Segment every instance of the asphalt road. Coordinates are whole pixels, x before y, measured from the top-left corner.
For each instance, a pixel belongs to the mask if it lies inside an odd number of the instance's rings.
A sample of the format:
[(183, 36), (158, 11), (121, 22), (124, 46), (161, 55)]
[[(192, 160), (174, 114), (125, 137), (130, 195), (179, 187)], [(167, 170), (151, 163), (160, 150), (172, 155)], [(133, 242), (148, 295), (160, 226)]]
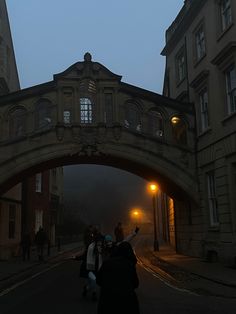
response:
[[(90, 297), (83, 298), (82, 294), (83, 280), (78, 277), (80, 262), (73, 260), (67, 260), (50, 265), (50, 269), (44, 271), (22, 282), (18, 282), (18, 285), (14, 286), (0, 297), (0, 314), (73, 314), (77, 313), (92, 314), (96, 314), (96, 302), (92, 301)], [(171, 287), (162, 281), (150, 270), (138, 264), (138, 272), (140, 280), (140, 286), (137, 290), (141, 310), (141, 314), (172, 314), (179, 313), (183, 314), (188, 313), (195, 314), (215, 313), (234, 314), (236, 307), (236, 299), (228, 299), (216, 297), (194, 295), (186, 291)]]

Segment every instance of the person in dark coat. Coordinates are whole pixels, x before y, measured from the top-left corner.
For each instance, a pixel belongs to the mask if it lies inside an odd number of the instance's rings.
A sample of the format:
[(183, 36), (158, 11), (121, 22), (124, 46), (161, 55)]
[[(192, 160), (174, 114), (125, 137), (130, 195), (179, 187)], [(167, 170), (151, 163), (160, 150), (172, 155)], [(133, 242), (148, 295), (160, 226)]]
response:
[(115, 228), (114, 230), (115, 238), (117, 243), (120, 242), (122, 242), (124, 239), (124, 233), (123, 229), (122, 224), (120, 221)]
[(136, 295), (135, 290), (139, 285), (139, 281), (136, 270), (136, 264), (137, 260), (131, 246), (128, 242), (122, 242), (117, 248), (115, 255), (103, 262), (103, 263), (97, 274), (96, 282), (100, 287), (100, 294), (98, 303), (97, 314), (122, 314), (120, 313), (140, 314), (138, 300)]
[(25, 233), (22, 237), (21, 243), (20, 243), (22, 250), (22, 256), (24, 262), (27, 259), (29, 262), (30, 258), (31, 244), (31, 240), (30, 235), (29, 233)]
[(36, 234), (35, 239), (35, 243), (37, 247), (38, 257), (39, 260), (42, 261), (43, 261), (44, 257), (44, 248), (47, 242), (48, 242), (48, 238), (47, 235), (42, 227), (41, 226)]

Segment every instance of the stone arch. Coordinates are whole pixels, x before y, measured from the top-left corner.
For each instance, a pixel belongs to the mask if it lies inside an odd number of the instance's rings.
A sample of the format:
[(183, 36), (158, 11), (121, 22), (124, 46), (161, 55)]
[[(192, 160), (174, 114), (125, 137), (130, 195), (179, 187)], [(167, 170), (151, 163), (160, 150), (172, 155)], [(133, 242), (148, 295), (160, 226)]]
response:
[(52, 124), (52, 101), (47, 98), (41, 98), (37, 100), (35, 104), (35, 131), (42, 131), (42, 130), (50, 128)]

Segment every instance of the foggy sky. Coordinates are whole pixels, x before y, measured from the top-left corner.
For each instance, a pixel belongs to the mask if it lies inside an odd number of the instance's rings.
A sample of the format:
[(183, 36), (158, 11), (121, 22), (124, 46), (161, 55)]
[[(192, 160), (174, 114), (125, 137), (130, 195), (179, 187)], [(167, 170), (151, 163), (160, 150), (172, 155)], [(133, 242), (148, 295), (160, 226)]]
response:
[(103, 228), (109, 231), (112, 226), (116, 225), (118, 221), (122, 221), (124, 224), (131, 221), (129, 214), (131, 209), (138, 208), (142, 210), (145, 214), (143, 218), (145, 222), (150, 221), (151, 210), (152, 206), (150, 195), (148, 195), (146, 187), (147, 181), (133, 174), (111, 167), (92, 165), (79, 165), (77, 166), (67, 166), (64, 168), (65, 186), (65, 204), (70, 210), (74, 210), (74, 214), (79, 213), (81, 219), (88, 223), (97, 224), (101, 224)]

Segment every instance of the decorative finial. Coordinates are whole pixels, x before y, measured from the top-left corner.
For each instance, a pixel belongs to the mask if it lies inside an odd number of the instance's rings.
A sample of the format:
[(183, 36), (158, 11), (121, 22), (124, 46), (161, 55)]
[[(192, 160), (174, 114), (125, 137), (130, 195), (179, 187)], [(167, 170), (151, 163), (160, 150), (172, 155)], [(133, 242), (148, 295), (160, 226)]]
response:
[(86, 52), (84, 56), (84, 61), (88, 62), (92, 60), (92, 57), (90, 53), (88, 52)]

